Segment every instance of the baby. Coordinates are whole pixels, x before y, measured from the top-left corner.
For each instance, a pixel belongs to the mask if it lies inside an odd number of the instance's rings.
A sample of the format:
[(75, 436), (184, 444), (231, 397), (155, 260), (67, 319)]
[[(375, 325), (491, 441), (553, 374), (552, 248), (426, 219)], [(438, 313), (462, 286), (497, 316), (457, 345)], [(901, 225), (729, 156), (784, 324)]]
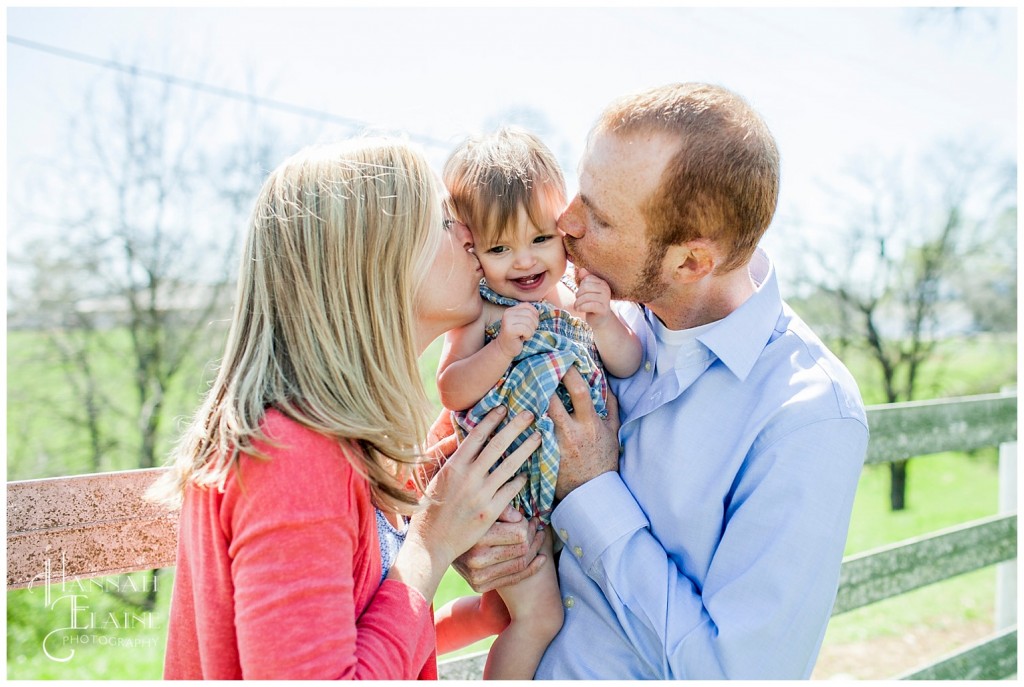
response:
[[(510, 418), (520, 412), (532, 412), (543, 443), (527, 463), (531, 480), (513, 503), (529, 517), (535, 515), (547, 524), (553, 504), (559, 457), (553, 427), (547, 415), (548, 401), (555, 391), (571, 411), (561, 378), (574, 365), (589, 384), (596, 412), (606, 416), (604, 370), (620, 378), (632, 375), (640, 365), (642, 353), (638, 337), (610, 310), (610, 288), (595, 275), (583, 274), (575, 293), (564, 278), (568, 260), (555, 222), (566, 203), (565, 180), (553, 155), (537, 137), (517, 127), (505, 127), (492, 134), (468, 139), (453, 152), (444, 166), (444, 181), (450, 193), (452, 216), (469, 226), (484, 276), (479, 289), (485, 305), (477, 321), (447, 333), (436, 380), (441, 401), (450, 410), (460, 439), (495, 405), (508, 405)], [(546, 562), (539, 572), (516, 585), (498, 590), (513, 621), (494, 643), (488, 662), (490, 675), (530, 680), (546, 646), (561, 625), (561, 605), (549, 536)], [(508, 449), (515, 450), (523, 436)]]

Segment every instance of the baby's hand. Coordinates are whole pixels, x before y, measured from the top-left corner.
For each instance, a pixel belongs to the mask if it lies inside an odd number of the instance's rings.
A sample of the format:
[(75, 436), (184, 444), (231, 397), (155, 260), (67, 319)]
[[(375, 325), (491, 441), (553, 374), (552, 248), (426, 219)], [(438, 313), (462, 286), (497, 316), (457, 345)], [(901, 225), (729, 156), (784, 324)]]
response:
[(576, 293), (575, 308), (578, 312), (584, 313), (587, 323), (592, 327), (599, 327), (602, 323), (606, 322), (608, 317), (615, 317), (610, 307), (611, 294), (610, 287), (606, 281), (584, 270), (577, 268), (582, 276)]
[(497, 337), (498, 344), (501, 349), (508, 357), (513, 358), (521, 352), (525, 341), (529, 339), (537, 329), (539, 324), (539, 315), (536, 309), (530, 303), (521, 303), (505, 310), (501, 320), (501, 328)]

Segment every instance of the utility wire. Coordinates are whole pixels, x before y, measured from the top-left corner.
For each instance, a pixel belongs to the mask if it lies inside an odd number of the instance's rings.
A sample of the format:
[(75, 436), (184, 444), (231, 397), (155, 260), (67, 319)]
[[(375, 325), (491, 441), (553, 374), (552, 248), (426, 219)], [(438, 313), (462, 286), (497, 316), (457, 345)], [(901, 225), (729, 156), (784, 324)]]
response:
[[(214, 85), (108, 59), (103, 59), (90, 55), (14, 36), (8, 34), (7, 43), (68, 59), (137, 76), (161, 81), (170, 85), (186, 88), (217, 96), (241, 101), (260, 107), (264, 107), (318, 120), (342, 124), (357, 129), (372, 128), (369, 123), (328, 112), (294, 104), (250, 93)], [(422, 135), (409, 133), (408, 138), (424, 145), (445, 148), (452, 147), (449, 142)]]

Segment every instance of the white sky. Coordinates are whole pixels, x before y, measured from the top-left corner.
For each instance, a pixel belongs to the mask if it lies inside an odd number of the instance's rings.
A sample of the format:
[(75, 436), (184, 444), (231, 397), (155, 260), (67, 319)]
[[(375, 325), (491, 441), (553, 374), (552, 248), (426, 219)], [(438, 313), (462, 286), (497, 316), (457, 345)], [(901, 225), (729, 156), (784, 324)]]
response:
[[(764, 116), (777, 139), (784, 159), (780, 216), (796, 213), (807, 222), (828, 215), (832, 204), (817, 182), (835, 179), (851, 156), (920, 151), (943, 140), (973, 137), (1015, 158), (1017, 149), (1017, 8), (967, 10), (958, 25), (948, 20), (918, 25), (906, 8), (795, 9), (669, 7), (647, 8), (345, 8), (311, 9), (7, 8), (6, 34), (107, 59), (112, 58), (193, 79), (440, 140), (451, 144), (510, 107), (526, 107), (541, 111), (551, 126), (546, 140), (567, 166), (569, 185), (575, 188), (574, 168), (591, 122), (610, 100), (629, 91), (673, 81), (705, 81), (723, 84), (747, 98)], [(83, 88), (112, 72), (7, 42), (7, 157), (9, 178), (22, 176), (29, 155), (59, 156), (58, 142), (67, 116), (80, 108)], [(317, 122), (267, 110), (277, 125), (315, 138), (337, 134)], [(448, 151), (440, 145), (431, 151), (438, 166)]]

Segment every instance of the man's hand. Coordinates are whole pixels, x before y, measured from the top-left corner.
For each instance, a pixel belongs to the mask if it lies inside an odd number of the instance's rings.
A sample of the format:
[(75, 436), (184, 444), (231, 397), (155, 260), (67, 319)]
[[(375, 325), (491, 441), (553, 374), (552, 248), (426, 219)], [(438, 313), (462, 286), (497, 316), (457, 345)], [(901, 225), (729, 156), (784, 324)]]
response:
[(549, 416), (554, 424), (560, 455), (558, 476), (556, 486), (556, 499), (561, 499), (576, 488), (603, 473), (618, 471), (619, 449), (617, 435), (619, 424), (617, 401), (610, 391), (607, 396), (608, 419), (602, 420), (598, 415), (591, 400), (588, 385), (573, 366), (564, 377), (563, 381), (574, 407), (574, 412), (569, 414), (557, 395), (552, 396), (549, 408)]
[(527, 520), (521, 513), (510, 505), (477, 543), (454, 561), (453, 566), (474, 590), (481, 593), (516, 583), (532, 575), (540, 569), (545, 557), (536, 555), (548, 533), (539, 527), (539, 521), (535, 518)]

